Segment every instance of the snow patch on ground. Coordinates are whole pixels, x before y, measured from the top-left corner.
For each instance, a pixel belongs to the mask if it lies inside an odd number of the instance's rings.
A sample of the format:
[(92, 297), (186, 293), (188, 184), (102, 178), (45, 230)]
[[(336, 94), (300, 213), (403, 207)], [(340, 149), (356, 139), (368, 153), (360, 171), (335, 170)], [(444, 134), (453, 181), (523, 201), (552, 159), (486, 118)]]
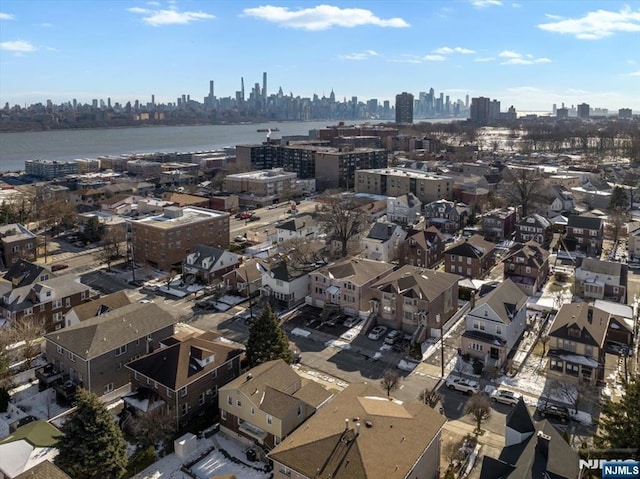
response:
[(404, 360), (400, 360), (397, 365), (396, 367), (401, 370), (404, 371), (412, 371), (419, 365), (416, 363)]
[(330, 347), (334, 347), (346, 350), (351, 349), (351, 345), (347, 342), (338, 340), (330, 340), (325, 343), (325, 346)]
[(310, 336), (311, 334), (311, 332), (300, 328), (294, 328), (291, 332), (292, 335), (306, 338)]
[[(255, 470), (253, 468), (234, 463), (227, 459), (219, 450), (215, 450), (205, 458), (190, 469), (196, 476), (202, 479), (208, 479), (212, 477), (234, 474), (237, 478), (256, 479), (265, 479), (269, 477), (269, 474)], [(220, 447), (232, 456), (246, 462), (246, 447), (219, 434), (215, 438)], [(258, 462), (252, 464), (256, 467), (260, 467), (262, 463)]]

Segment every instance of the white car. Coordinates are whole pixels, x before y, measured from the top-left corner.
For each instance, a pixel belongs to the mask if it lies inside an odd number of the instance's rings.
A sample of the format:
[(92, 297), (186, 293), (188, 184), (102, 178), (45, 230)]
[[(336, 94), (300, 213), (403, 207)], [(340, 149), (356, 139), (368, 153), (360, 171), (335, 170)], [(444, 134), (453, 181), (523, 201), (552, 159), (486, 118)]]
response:
[(387, 344), (393, 345), (395, 344), (402, 339), (403, 334), (401, 331), (397, 330), (390, 330), (383, 341)]
[(509, 405), (513, 406), (517, 404), (521, 398), (521, 394), (509, 390), (503, 389), (496, 389), (491, 393), (490, 397), (493, 402), (498, 402)]
[(384, 336), (387, 332), (388, 328), (384, 326), (377, 326), (369, 333), (368, 338), (372, 340), (377, 340)]
[(450, 390), (454, 390), (462, 392), (469, 395), (473, 394), (477, 394), (479, 390), (479, 384), (475, 381), (470, 380), (463, 378), (457, 378), (449, 377), (446, 381), (446, 385)]

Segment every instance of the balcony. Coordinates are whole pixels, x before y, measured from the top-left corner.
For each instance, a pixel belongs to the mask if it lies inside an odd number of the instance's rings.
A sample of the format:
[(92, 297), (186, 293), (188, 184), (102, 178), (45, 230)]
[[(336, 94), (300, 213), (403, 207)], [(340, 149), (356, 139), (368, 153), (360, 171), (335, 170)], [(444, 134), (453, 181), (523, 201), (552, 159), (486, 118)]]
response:
[(35, 375), (39, 382), (39, 390), (42, 391), (48, 388), (53, 384), (62, 380), (65, 373), (55, 368), (54, 364), (48, 364), (43, 367), (36, 370)]
[(262, 444), (267, 436), (267, 432), (260, 428), (248, 422), (244, 421), (239, 425), (239, 431), (257, 440)]

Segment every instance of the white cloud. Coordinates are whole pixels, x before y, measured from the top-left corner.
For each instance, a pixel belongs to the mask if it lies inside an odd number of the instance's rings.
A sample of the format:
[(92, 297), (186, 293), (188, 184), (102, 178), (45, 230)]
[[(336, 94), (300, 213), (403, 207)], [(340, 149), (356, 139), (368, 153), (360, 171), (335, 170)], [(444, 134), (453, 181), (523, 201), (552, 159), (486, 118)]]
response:
[(410, 63), (415, 64), (422, 63), (423, 58), (415, 55), (406, 54), (402, 54), (399, 58), (393, 58), (389, 60), (390, 62), (399, 63)]
[(625, 76), (636, 77), (640, 77), (640, 70), (626, 74), (625, 75)]
[(446, 59), (445, 56), (441, 55), (426, 55), (422, 57), (423, 60), (428, 61), (443, 61)]
[(626, 63), (632, 65), (633, 65), (637, 62), (635, 60), (631, 59), (629, 60), (627, 60)]
[(8, 41), (0, 43), (0, 50), (12, 51), (19, 54), (24, 53), (32, 52), (37, 49), (30, 43), (26, 41), (20, 40), (15, 41)]
[(474, 61), (477, 62), (487, 62), (492, 61), (495, 59), (492, 57), (483, 57), (479, 58), (475, 58)]
[(15, 19), (14, 15), (12, 14), (1, 12), (0, 13), (0, 20), (11, 20)]
[(456, 53), (461, 54), (470, 54), (477, 53), (473, 50), (467, 49), (468, 48), (458, 47), (453, 47), (455, 48), (447, 47), (442, 47), (433, 51), (433, 53), (444, 55)]
[(367, 51), (351, 53), (350, 54), (340, 55), (340, 58), (347, 60), (355, 60), (357, 61), (362, 60), (366, 60), (379, 55), (378, 53), (372, 50), (367, 50)]
[(512, 6), (514, 8), (521, 8), (522, 6), (521, 4), (517, 3), (512, 3), (511, 7)]
[(580, 18), (560, 19), (554, 22), (539, 24), (538, 28), (548, 31), (557, 33), (574, 35), (577, 39), (590, 40), (595, 40), (604, 38), (619, 32), (640, 32), (640, 9), (634, 10), (627, 5), (618, 12), (605, 10), (599, 10), (588, 13)]
[(502, 6), (502, 1), (498, 0), (472, 0), (471, 2), (473, 6), (477, 7), (478, 8), (483, 8), (491, 6)]
[(500, 63), (503, 65), (528, 65), (545, 63), (549, 63), (552, 61), (548, 58), (544, 57), (537, 58), (533, 55), (528, 53), (524, 54), (509, 50), (504, 50), (498, 54), (498, 57), (508, 59)]
[(197, 21), (214, 19), (215, 15), (200, 11), (186, 11), (182, 12), (177, 10), (172, 4), (169, 9), (160, 9), (156, 10), (137, 7), (128, 8), (127, 10), (132, 13), (143, 15), (142, 21), (151, 26), (156, 26), (182, 24), (188, 24)]
[(403, 28), (411, 26), (403, 19), (398, 17), (394, 18), (384, 19), (375, 16), (370, 10), (355, 8), (341, 8), (329, 5), (320, 5), (310, 8), (291, 10), (287, 7), (282, 7), (266, 5), (253, 8), (243, 9), (243, 15), (262, 19), (280, 26), (311, 31), (317, 31), (329, 29), (335, 26), (349, 28), (365, 25), (371, 25), (380, 27)]

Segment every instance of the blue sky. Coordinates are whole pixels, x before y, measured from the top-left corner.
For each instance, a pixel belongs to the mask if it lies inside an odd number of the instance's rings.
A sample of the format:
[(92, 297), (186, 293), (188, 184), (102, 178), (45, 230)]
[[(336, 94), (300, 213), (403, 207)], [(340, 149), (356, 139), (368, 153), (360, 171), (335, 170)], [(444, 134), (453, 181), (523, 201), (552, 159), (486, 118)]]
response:
[(83, 102), (111, 97), (112, 102), (149, 101), (154, 93), (157, 102), (171, 102), (184, 93), (200, 101), (208, 94), (209, 80), (214, 80), (217, 97), (234, 96), (243, 75), (247, 93), (268, 71), (268, 93), (275, 93), (279, 87), (295, 96), (328, 95), (332, 88), (337, 97), (390, 100), (399, 92), (441, 91), (455, 99), (483, 95), (502, 100), (503, 109), (512, 104), (519, 110), (550, 110), (552, 103), (571, 105), (586, 102), (595, 107), (640, 109), (640, 2), (606, 1), (461, 0), (457, 1), (260, 1), (226, 0), (217, 1), (55, 0), (2, 0), (0, 7), (0, 103), (64, 102), (74, 98)]

